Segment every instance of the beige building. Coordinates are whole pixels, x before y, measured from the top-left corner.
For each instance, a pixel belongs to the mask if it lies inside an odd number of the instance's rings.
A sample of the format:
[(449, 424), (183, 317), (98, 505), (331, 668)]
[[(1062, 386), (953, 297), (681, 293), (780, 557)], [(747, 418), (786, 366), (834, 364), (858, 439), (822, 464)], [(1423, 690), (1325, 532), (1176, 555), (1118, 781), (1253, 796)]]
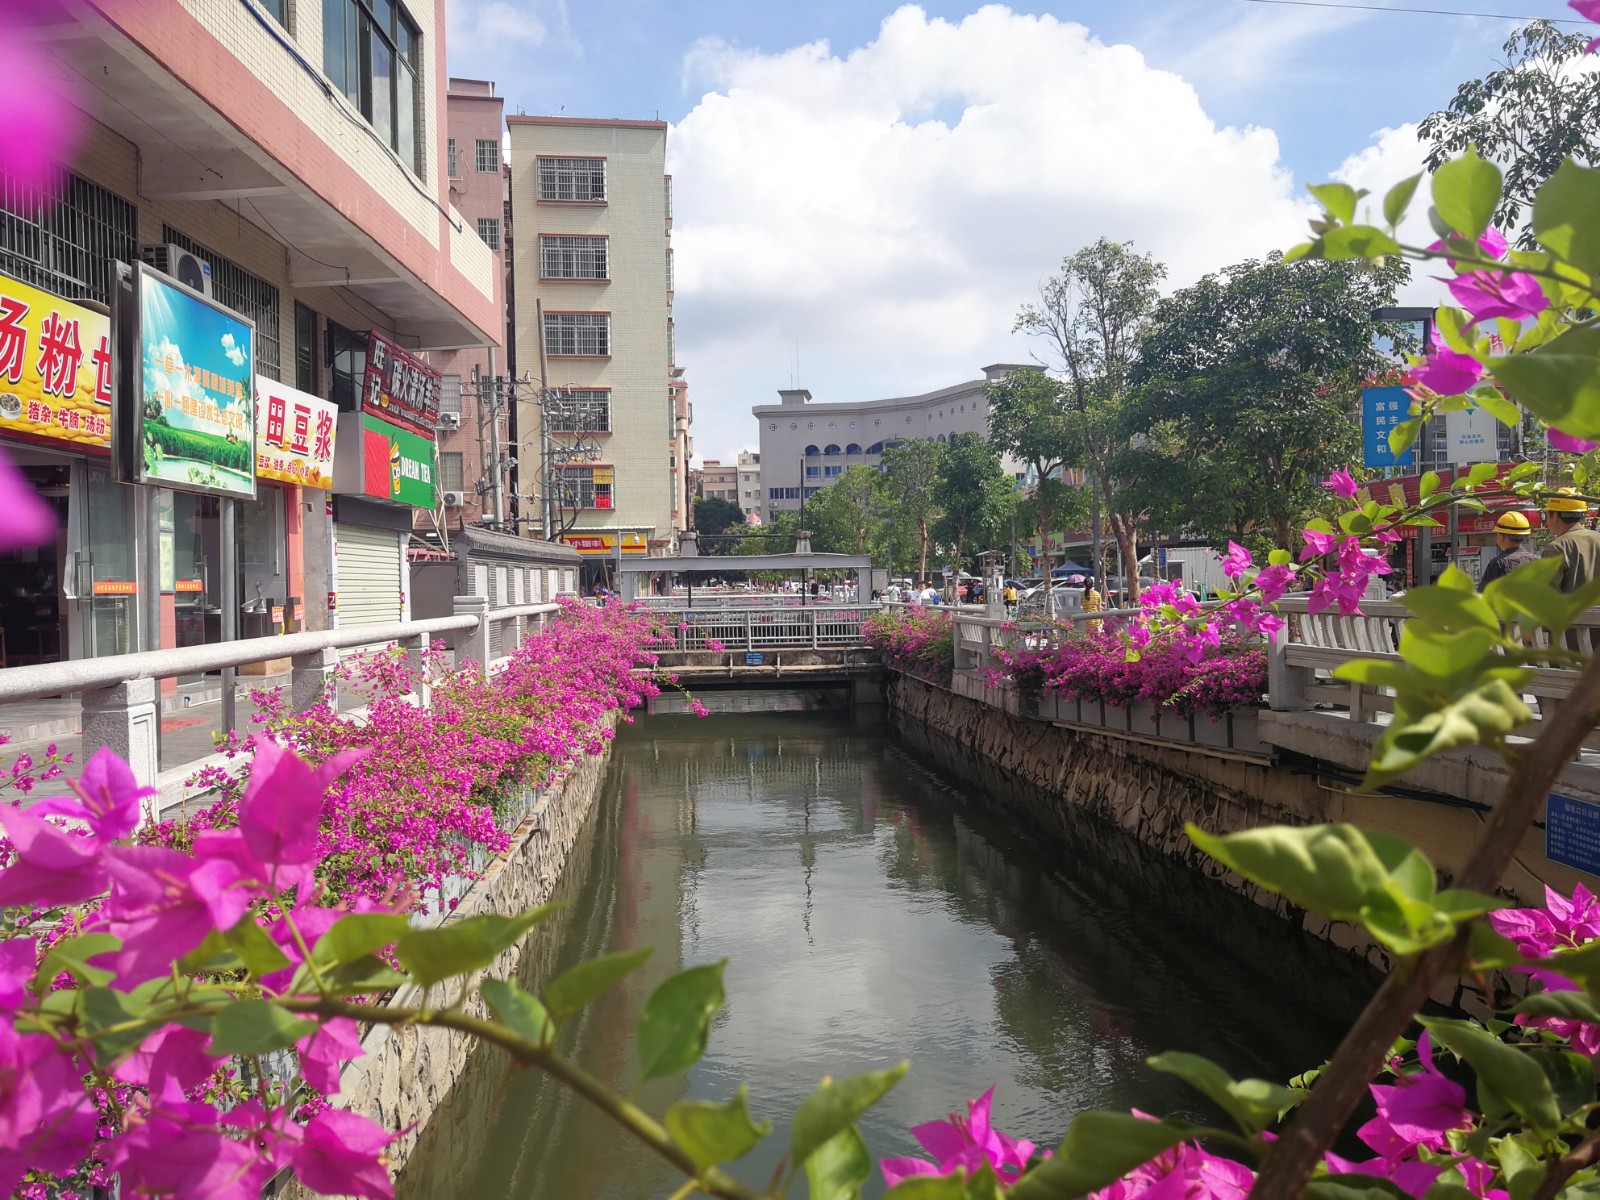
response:
[[(518, 372), (574, 398), (561, 406), (565, 428), (551, 428), (552, 435), (586, 435), (601, 447), (596, 460), (559, 466), (563, 485), (553, 493), (564, 507), (557, 520), (572, 527), (564, 540), (586, 555), (599, 558), (667, 551), (686, 518), (688, 405), (680, 374), (675, 373), (671, 309), (670, 180), (664, 172), (667, 125), (663, 122), (510, 115), (511, 211), (517, 235), (511, 248)], [(536, 491), (539, 412), (528, 404), (519, 415), (522, 493)]]
[(738, 497), (737, 486), (737, 467), (733, 464), (724, 464), (719, 460), (707, 460), (703, 462), (700, 473), (699, 496), (706, 499), (715, 499), (736, 502)]
[(760, 453), (744, 450), (739, 452), (737, 459), (737, 502), (747, 515), (753, 513), (759, 518), (765, 519), (762, 503)]

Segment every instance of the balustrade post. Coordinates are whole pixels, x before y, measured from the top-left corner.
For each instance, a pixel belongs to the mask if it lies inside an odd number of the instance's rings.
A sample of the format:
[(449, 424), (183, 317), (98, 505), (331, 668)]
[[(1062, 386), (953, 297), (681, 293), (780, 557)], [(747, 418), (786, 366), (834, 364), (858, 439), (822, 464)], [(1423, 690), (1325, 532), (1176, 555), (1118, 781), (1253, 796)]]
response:
[(819, 610), (812, 607), (809, 611), (809, 617), (811, 648), (814, 650), (818, 648), (819, 644), (818, 638), (819, 634), (818, 628)]
[(753, 651), (753, 614), (747, 609), (744, 614), (745, 649), (748, 651)]
[(454, 614), (458, 616), (473, 616), (477, 623), (472, 629), (462, 631), (457, 635), (456, 662), (458, 668), (469, 660), (477, 661), (486, 679), (489, 674), (491, 655), (489, 600), (480, 596), (455, 596), (454, 601)]
[(414, 679), (413, 692), (420, 708), (427, 709), (431, 707), (431, 687), (427, 680), (428, 663), (427, 658), (431, 640), (429, 634), (423, 633), (411, 638), (406, 639), (403, 643), (409, 667)]
[(160, 721), (157, 679), (137, 678), (107, 687), (82, 691), (82, 759), (86, 762), (100, 747), (108, 747), (130, 764), (136, 785), (155, 788), (159, 771), (159, 739)]
[(1268, 644), (1268, 692), (1269, 708), (1278, 711), (1301, 711), (1312, 707), (1305, 694), (1304, 670), (1289, 665), (1286, 648), (1291, 644), (1288, 624), (1271, 633)]
[(304, 712), (323, 699), (339, 662), (339, 653), (335, 648), (327, 647), (291, 657), (290, 702), (293, 711)]

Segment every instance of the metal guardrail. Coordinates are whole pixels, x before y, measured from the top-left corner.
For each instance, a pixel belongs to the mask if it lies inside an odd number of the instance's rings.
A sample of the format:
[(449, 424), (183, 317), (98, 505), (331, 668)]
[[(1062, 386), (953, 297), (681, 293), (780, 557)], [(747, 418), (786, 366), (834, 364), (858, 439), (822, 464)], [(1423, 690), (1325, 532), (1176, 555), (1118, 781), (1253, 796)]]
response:
[(863, 622), (878, 606), (791, 606), (703, 611), (699, 609), (676, 610), (671, 614), (679, 619), (672, 628), (678, 650), (716, 650), (709, 642), (721, 643), (723, 649), (749, 651), (794, 648), (832, 649), (864, 646)]

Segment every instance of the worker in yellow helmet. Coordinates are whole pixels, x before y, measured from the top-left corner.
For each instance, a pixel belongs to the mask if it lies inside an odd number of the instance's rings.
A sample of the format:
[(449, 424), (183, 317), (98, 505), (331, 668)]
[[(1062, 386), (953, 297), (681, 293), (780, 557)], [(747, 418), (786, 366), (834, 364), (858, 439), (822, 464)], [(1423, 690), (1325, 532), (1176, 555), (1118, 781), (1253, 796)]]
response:
[(1525, 547), (1525, 542), (1531, 531), (1530, 521), (1522, 512), (1508, 511), (1501, 514), (1493, 527), (1500, 553), (1488, 563), (1483, 572), (1479, 590), (1520, 566), (1537, 560), (1539, 556)]
[(1543, 556), (1561, 558), (1562, 565), (1552, 583), (1565, 594), (1575, 591), (1600, 575), (1600, 534), (1584, 525), (1589, 513), (1587, 503), (1570, 488), (1563, 488), (1548, 497), (1544, 506), (1547, 526), (1554, 536)]

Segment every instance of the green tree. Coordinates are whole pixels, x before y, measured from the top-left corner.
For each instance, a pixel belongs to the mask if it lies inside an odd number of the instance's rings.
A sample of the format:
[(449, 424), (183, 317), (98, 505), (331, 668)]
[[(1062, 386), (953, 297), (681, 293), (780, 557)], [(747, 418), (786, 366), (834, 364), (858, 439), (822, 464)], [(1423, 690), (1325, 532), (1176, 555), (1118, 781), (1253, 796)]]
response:
[(733, 541), (717, 539), (714, 535), (741, 532), (746, 522), (745, 514), (737, 503), (721, 498), (696, 498), (693, 504), (694, 528), (704, 535), (713, 535), (712, 539), (701, 544), (701, 554), (725, 555), (733, 552)]
[(880, 472), (863, 464), (854, 464), (844, 470), (832, 484), (820, 490), (807, 502), (806, 521), (813, 533), (813, 546), (820, 552), (866, 554), (880, 523), (872, 514), (872, 509), (881, 499), (883, 477)]
[[(1471, 146), (1504, 168), (1504, 185), (1495, 214), (1496, 222), (1507, 231), (1519, 226), (1538, 189), (1567, 157), (1589, 166), (1600, 160), (1600, 74), (1586, 67), (1587, 32), (1564, 33), (1547, 20), (1535, 20), (1514, 32), (1504, 45), (1505, 63), (1483, 78), (1463, 82), (1448, 107), (1425, 118), (1419, 125), (1418, 137), (1428, 148), (1426, 163), (1433, 171)], [(1518, 242), (1525, 250), (1536, 246), (1532, 227), (1524, 225)]]
[(1357, 401), (1360, 385), (1394, 363), (1379, 341), (1392, 331), (1374, 317), (1374, 309), (1393, 302), (1395, 291), (1410, 269), (1398, 259), (1372, 271), (1352, 262), (1284, 262), (1277, 253), (1264, 260), (1250, 260), (1209, 276), (1163, 300), (1142, 334), (1138, 361), (1130, 377), (1139, 395), (1128, 415), (1134, 433), (1167, 426), (1182, 431), (1166, 458), (1193, 476), (1203, 475), (1210, 495), (1232, 498), (1227, 520), (1237, 528), (1247, 499), (1251, 517), (1269, 524), (1278, 546), (1292, 544), (1292, 524), (1322, 493), (1318, 485), (1334, 467), (1360, 459)]
[(1072, 454), (1090, 470), (1126, 572), (1131, 600), (1138, 597), (1137, 530), (1140, 513), (1128, 492), (1132, 480), (1119, 473), (1119, 461), (1130, 446), (1131, 429), (1126, 418), (1129, 395), (1128, 379), (1143, 326), (1155, 306), (1165, 267), (1150, 256), (1134, 253), (1130, 244), (1101, 239), (1064, 259), (1060, 273), (1040, 285), (1040, 304), (1022, 307), (1013, 327), (1043, 339), (1051, 365), (1060, 377), (1065, 410), (1076, 446)]
[(990, 443), (976, 433), (957, 433), (940, 450), (939, 475), (935, 493), (941, 513), (935, 531), (942, 543), (953, 544), (954, 564), (958, 573), (966, 568), (966, 549), (971, 538), (991, 538), (1010, 511), (1012, 496), (1010, 484), (1001, 467), (998, 454)]
[(1067, 402), (1063, 383), (1031, 368), (1013, 371), (988, 386), (990, 438), (995, 447), (1026, 465), (1036, 483), (1018, 513), (1037, 532), (1041, 549), (1047, 545), (1051, 531), (1088, 520), (1088, 506), (1082, 489), (1068, 487), (1059, 478), (1067, 466), (1082, 466), (1083, 443), (1080, 421)]
[(914, 533), (918, 552), (918, 578), (925, 578), (933, 526), (939, 513), (938, 490), (940, 471), (940, 446), (928, 439), (914, 439), (886, 447), (883, 454), (884, 494), (894, 510), (897, 523)]

